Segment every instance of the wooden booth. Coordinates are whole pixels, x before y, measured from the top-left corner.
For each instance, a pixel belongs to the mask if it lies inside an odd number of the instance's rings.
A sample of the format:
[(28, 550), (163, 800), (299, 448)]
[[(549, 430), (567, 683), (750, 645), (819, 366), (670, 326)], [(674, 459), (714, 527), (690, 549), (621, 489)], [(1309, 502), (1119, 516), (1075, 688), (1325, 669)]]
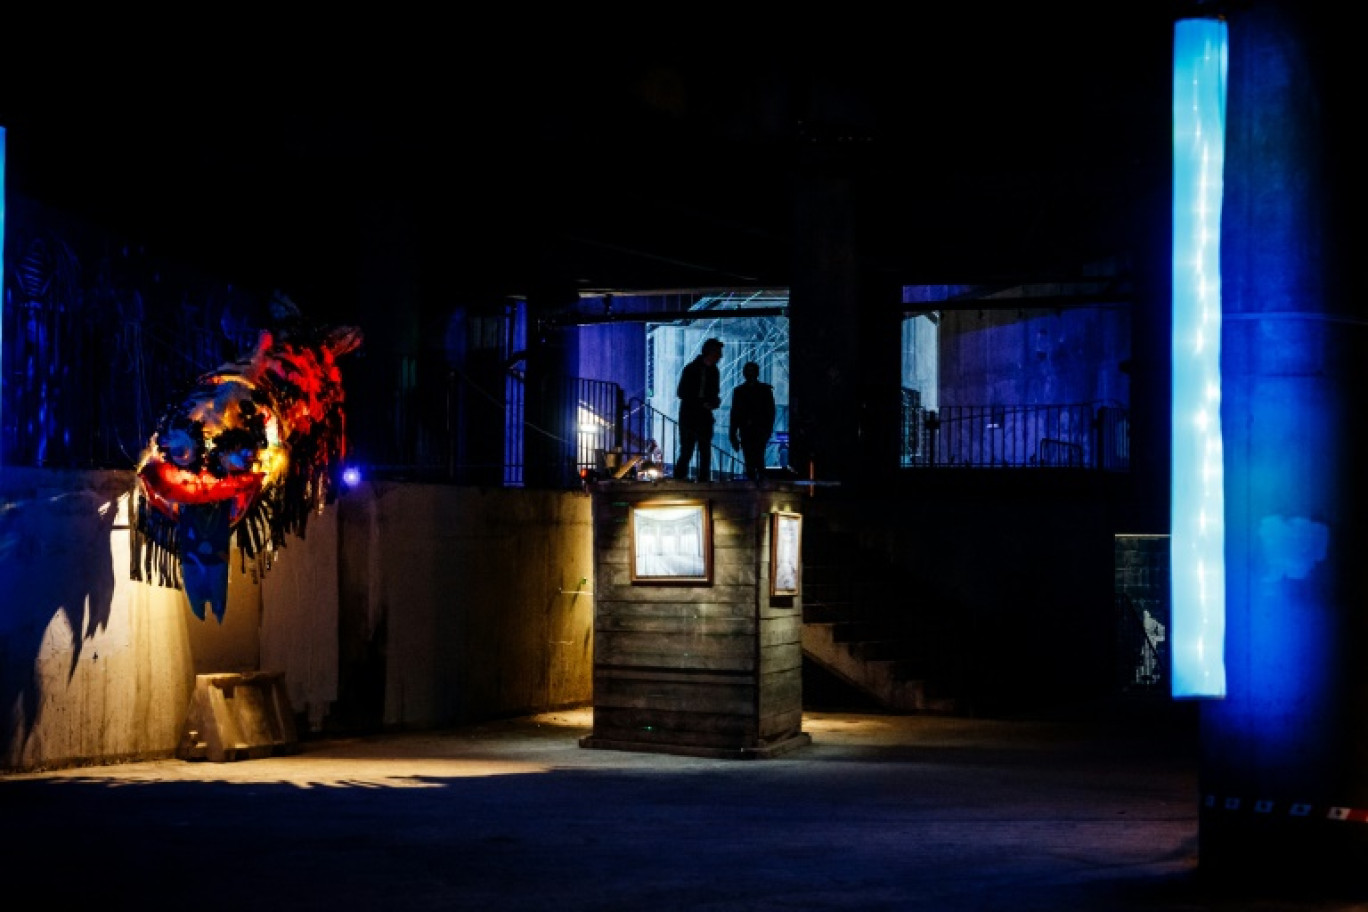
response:
[(801, 493), (793, 486), (723, 482), (713, 483), (614, 481), (593, 485), (594, 593), (593, 733), (582, 738), (580, 746), (730, 758), (767, 758), (811, 743), (802, 729)]

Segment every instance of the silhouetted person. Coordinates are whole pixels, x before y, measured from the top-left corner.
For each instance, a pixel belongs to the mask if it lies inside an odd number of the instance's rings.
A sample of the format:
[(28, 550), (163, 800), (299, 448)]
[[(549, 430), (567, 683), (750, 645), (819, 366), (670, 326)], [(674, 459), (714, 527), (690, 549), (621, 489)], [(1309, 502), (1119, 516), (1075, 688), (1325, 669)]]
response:
[(703, 482), (710, 481), (712, 440), (714, 427), (714, 410), (721, 405), (720, 390), (720, 372), (716, 366), (722, 355), (723, 343), (715, 338), (708, 338), (703, 344), (701, 353), (685, 366), (681, 373), (677, 389), (679, 404), (678, 416), (680, 449), (674, 470), (675, 480), (687, 480), (690, 462), (697, 450), (697, 480)]
[(772, 386), (759, 380), (759, 364), (747, 361), (743, 368), (744, 382), (733, 390), (731, 406), (729, 436), (733, 448), (742, 450), (746, 478), (757, 482), (764, 476), (766, 450), (774, 425), (776, 410)]

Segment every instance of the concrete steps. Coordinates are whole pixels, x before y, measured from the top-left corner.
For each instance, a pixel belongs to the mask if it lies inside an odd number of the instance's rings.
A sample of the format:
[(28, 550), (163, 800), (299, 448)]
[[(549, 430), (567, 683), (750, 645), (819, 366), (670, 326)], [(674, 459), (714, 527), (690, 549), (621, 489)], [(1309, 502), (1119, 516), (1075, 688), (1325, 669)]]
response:
[(804, 623), (802, 642), (805, 657), (817, 663), (829, 672), (872, 696), (879, 704), (892, 711), (928, 714), (955, 714), (960, 710), (956, 697), (936, 692), (936, 682), (918, 676), (916, 662), (902, 656), (906, 646), (896, 641), (865, 641), (848, 639), (841, 622)]
[(888, 597), (900, 589), (887, 583), (892, 569), (881, 563), (878, 556), (863, 551), (854, 537), (816, 527), (810, 536), (805, 532), (803, 582), (804, 604), (803, 650), (805, 659), (865, 694), (890, 712), (957, 715), (965, 709), (956, 691), (959, 679), (956, 664), (960, 648), (942, 609)]

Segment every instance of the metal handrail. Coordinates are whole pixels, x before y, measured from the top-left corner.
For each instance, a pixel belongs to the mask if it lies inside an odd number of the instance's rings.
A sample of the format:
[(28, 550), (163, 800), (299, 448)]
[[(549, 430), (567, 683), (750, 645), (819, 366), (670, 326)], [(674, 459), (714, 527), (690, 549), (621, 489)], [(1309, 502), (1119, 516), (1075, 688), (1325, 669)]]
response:
[[(650, 466), (645, 470), (657, 473), (659, 477), (671, 477), (679, 454), (679, 436), (678, 423), (675, 419), (656, 409), (641, 399), (634, 397), (627, 402), (623, 424), (623, 434), (620, 446), (623, 457), (629, 460), (635, 456)], [(732, 480), (744, 477), (744, 463), (733, 452), (726, 450), (714, 443), (711, 448), (713, 480)]]

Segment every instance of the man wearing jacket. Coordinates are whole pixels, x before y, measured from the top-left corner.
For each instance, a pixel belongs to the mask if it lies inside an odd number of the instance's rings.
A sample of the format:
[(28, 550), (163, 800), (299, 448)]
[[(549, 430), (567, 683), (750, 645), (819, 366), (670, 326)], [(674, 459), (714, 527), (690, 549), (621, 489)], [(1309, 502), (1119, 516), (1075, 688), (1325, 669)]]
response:
[(720, 372), (716, 366), (722, 355), (723, 343), (715, 338), (708, 338), (703, 344), (701, 353), (686, 365), (681, 373), (677, 389), (679, 401), (678, 417), (680, 449), (674, 470), (675, 480), (687, 480), (690, 463), (697, 450), (697, 482), (711, 481), (711, 456), (715, 409), (721, 405), (720, 390)]
[(732, 447), (742, 451), (746, 476), (752, 481), (759, 481), (764, 475), (766, 449), (773, 430), (776, 413), (775, 401), (772, 386), (759, 380), (760, 367), (756, 362), (747, 362), (743, 368), (744, 382), (733, 389), (731, 405), (729, 434)]

